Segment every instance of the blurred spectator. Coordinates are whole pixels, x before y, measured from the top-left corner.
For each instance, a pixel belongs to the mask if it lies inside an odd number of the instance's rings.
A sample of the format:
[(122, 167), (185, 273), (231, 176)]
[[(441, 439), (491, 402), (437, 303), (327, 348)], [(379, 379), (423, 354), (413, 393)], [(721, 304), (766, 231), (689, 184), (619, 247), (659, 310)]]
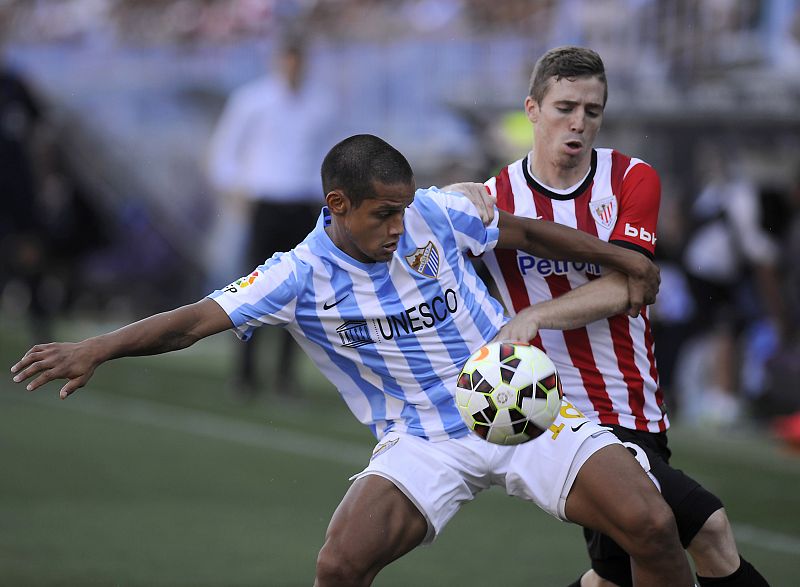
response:
[[(792, 186), (789, 190), (789, 201), (792, 212), (787, 234), (787, 241), (788, 245), (784, 251), (785, 265), (787, 272), (787, 279), (788, 299), (796, 301), (800, 300), (800, 264), (798, 260), (800, 256), (800, 170), (800, 164), (795, 164), (795, 173)], [(800, 306), (796, 303), (791, 305), (792, 315), (791, 314), (792, 327), (800, 326)], [(797, 338), (796, 331), (793, 327), (794, 334)]]
[(682, 261), (683, 248), (686, 235), (686, 220), (681, 192), (676, 176), (665, 172), (662, 176), (662, 193), (658, 224), (658, 245), (654, 256), (661, 271), (661, 283), (658, 297), (652, 311), (653, 332), (659, 377), (659, 386), (663, 391), (671, 414), (680, 413), (679, 395), (675, 382), (675, 373), (686, 341), (692, 333), (692, 325), (696, 310)]
[(5, 299), (13, 298), (12, 302), (30, 316), (33, 340), (49, 339), (49, 308), (44, 295), (44, 279), (47, 266), (47, 233), (38, 201), (33, 155), (42, 119), (42, 108), (24, 79), (3, 60), (0, 64), (0, 291)]
[(766, 323), (774, 339), (783, 340), (787, 329), (786, 312), (777, 271), (779, 249), (775, 241), (762, 225), (762, 209), (759, 194), (752, 182), (735, 167), (729, 152), (722, 153), (722, 147), (711, 147), (707, 145), (700, 148), (696, 158), (701, 168), (702, 187), (691, 208), (690, 221), (692, 225), (684, 254), (684, 262), (697, 308), (695, 326), (710, 337), (709, 383), (703, 397), (702, 405), (695, 415), (702, 420), (722, 424), (735, 422), (741, 416), (741, 405), (739, 373), (740, 355), (739, 339), (748, 324), (764, 313), (770, 320)]
[(62, 129), (50, 119), (41, 102), (23, 77), (4, 63), (0, 68), (0, 301), (12, 310), (28, 316), (31, 336), (36, 342), (50, 338), (51, 322), (56, 313), (66, 309), (84, 286), (80, 266), (86, 254), (108, 241), (102, 222), (78, 181), (64, 154)]
[[(236, 91), (227, 103), (212, 139), (210, 158), (211, 181), (222, 196), (220, 221), (216, 238), (211, 240), (211, 273), (217, 277), (221, 271), (235, 271), (239, 276), (251, 271), (276, 252), (288, 251), (312, 229), (322, 206), (322, 193), (319, 168), (327, 142), (324, 125), (330, 118), (330, 95), (317, 91), (306, 75), (306, 45), (300, 35), (288, 35), (279, 48), (276, 66), (277, 74), (252, 81)], [(297, 347), (286, 331), (280, 331), (280, 347), (272, 373), (276, 375), (268, 383), (268, 388), (288, 395), (296, 385), (293, 370)], [(235, 388), (241, 395), (252, 396), (258, 391), (255, 345), (260, 336), (255, 336), (242, 347)], [(230, 276), (220, 282), (230, 281)]]
[[(800, 323), (800, 307), (795, 303), (790, 305), (790, 315), (789, 340), (775, 354), (769, 361), (764, 396), (758, 403), (763, 406), (762, 413), (767, 416), (779, 415), (774, 422), (773, 430), (779, 438), (796, 450), (800, 450), (800, 395), (797, 390), (800, 379), (800, 337), (797, 332), (797, 328)], [(796, 171), (787, 198), (790, 209), (785, 211), (786, 233), (786, 244), (782, 251), (782, 268), (786, 278), (787, 300), (800, 301), (800, 265), (797, 261), (800, 256), (800, 172)]]

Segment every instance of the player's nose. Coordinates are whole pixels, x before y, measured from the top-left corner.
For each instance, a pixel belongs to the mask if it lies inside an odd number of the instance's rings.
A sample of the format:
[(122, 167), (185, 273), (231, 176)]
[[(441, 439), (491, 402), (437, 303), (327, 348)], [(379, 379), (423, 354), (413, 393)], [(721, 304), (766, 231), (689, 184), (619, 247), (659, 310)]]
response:
[(403, 234), (404, 230), (404, 225), (403, 214), (394, 216), (390, 222), (389, 229), (391, 236), (399, 236)]
[(573, 113), (570, 119), (570, 130), (577, 133), (583, 132), (585, 125), (585, 114), (581, 109), (576, 109)]

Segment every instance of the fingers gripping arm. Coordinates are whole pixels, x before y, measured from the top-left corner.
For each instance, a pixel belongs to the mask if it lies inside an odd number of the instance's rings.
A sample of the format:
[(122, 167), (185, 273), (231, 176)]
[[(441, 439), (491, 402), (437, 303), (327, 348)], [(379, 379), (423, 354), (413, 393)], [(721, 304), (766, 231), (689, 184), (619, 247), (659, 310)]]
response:
[(67, 379), (59, 394), (62, 399), (87, 383), (97, 367), (105, 361), (126, 356), (154, 355), (185, 348), (210, 335), (228, 329), (232, 326), (229, 318), (217, 303), (207, 298), (198, 302), (146, 318), (112, 332), (87, 339), (77, 343), (52, 343), (33, 346), (11, 369), (15, 383), (35, 377), (25, 388), (31, 391), (52, 380)]
[(461, 193), (471, 201), (476, 208), (484, 224), (489, 225), (494, 218), (496, 202), (496, 198), (491, 195), (484, 184), (469, 182), (462, 182), (448, 185), (441, 189), (444, 191)]

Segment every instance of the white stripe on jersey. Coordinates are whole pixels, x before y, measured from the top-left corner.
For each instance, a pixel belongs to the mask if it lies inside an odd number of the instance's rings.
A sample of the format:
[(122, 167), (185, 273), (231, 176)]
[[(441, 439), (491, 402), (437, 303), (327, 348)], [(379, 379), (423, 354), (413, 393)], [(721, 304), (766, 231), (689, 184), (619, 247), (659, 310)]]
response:
[(246, 288), (229, 287), (210, 294), (229, 314), (240, 337), (247, 338), (256, 325), (283, 323), (339, 391), (355, 416), (380, 437), (391, 429), (435, 440), (461, 436), (467, 433), (453, 400), (456, 376), (472, 352), (493, 338), (506, 319), (499, 303), (491, 298), (464, 253), (481, 254), (495, 246), (498, 236), (497, 221), (485, 228), (471, 202), (462, 196), (433, 190), (419, 190), (404, 217), (405, 231), (390, 262), (365, 264), (348, 256), (334, 245), (323, 228), (328, 219), (325, 209), (314, 231), (291, 252), (278, 255), (257, 270)]

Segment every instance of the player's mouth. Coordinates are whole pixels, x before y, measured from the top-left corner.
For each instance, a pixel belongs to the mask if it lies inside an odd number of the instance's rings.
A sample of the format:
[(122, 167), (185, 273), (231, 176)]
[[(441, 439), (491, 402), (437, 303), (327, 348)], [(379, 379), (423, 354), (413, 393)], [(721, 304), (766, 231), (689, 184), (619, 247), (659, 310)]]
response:
[(576, 155), (580, 154), (583, 149), (583, 145), (582, 141), (576, 140), (571, 140), (564, 143), (566, 151), (569, 155)]
[(394, 241), (394, 242), (383, 244), (382, 249), (388, 253), (392, 253), (396, 250), (398, 245), (398, 241)]

